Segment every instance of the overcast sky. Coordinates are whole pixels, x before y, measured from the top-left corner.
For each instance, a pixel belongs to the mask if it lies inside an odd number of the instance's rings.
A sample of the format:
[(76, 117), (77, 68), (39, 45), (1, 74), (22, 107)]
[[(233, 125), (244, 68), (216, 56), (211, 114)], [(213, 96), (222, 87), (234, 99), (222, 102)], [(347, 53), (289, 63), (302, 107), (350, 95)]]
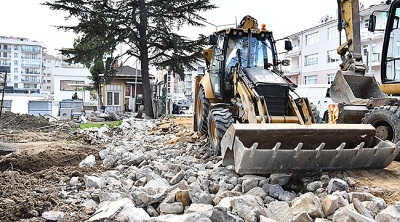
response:
[[(268, 30), (273, 30), (275, 38), (280, 38), (317, 25), (321, 18), (327, 15), (336, 18), (336, 0), (249, 0), (245, 1), (241, 0), (211, 0), (211, 2), (220, 8), (202, 13), (208, 22), (218, 26), (226, 24), (230, 24), (239, 23), (242, 18), (246, 15), (250, 15), (256, 18), (259, 24), (265, 23)], [(57, 49), (65, 47), (72, 47), (75, 34), (56, 29), (53, 25), (58, 25), (73, 24), (73, 21), (65, 21), (64, 18), (67, 14), (60, 11), (52, 11), (48, 7), (40, 5), (45, 0), (1, 0), (1, 15), (0, 36), (6, 36), (25, 37), (31, 40), (41, 41), (47, 45), (47, 53), (53, 55), (57, 55)], [(193, 37), (200, 33), (207, 35), (211, 34), (217, 28), (208, 24), (203, 28), (182, 28), (182, 34)], [(372, 4), (380, 4), (381, 0), (359, 0), (367, 7)], [(218, 28), (223, 28), (226, 26), (222, 26)]]

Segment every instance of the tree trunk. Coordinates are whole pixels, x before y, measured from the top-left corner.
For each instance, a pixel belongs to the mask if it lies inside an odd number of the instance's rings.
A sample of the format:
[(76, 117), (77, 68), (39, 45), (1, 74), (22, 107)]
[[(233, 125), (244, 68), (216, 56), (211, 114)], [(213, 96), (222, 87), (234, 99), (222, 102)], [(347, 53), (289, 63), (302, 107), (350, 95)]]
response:
[(146, 115), (152, 118), (154, 118), (153, 108), (152, 103), (152, 90), (150, 84), (149, 70), (148, 51), (147, 41), (146, 37), (148, 24), (146, 10), (145, 0), (140, 0), (140, 17), (139, 38), (139, 46), (141, 66), (141, 71), (143, 87), (143, 97), (145, 112)]

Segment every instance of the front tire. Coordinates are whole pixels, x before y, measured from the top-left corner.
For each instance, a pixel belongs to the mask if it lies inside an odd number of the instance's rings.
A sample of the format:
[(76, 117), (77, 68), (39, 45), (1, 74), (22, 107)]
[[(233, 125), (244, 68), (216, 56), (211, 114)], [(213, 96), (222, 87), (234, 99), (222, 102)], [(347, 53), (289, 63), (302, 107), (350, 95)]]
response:
[(209, 99), (205, 97), (205, 93), (204, 88), (200, 87), (198, 93), (196, 104), (196, 108), (195, 112), (196, 124), (194, 125), (197, 125), (195, 129), (201, 133), (207, 134), (207, 123), (208, 111), (210, 104), (210, 103)]
[(214, 154), (216, 155), (220, 155), (221, 153), (221, 141), (228, 128), (232, 125), (233, 121), (232, 115), (229, 109), (221, 107), (217, 107), (219, 108), (212, 109), (209, 114), (208, 119), (208, 136), (210, 143), (211, 148)]
[(400, 108), (397, 106), (379, 106), (381, 107), (376, 107), (365, 114), (364, 118), (362, 119), (362, 123), (366, 124), (370, 124), (376, 128), (376, 136), (383, 140), (387, 140), (396, 143), (400, 140)]

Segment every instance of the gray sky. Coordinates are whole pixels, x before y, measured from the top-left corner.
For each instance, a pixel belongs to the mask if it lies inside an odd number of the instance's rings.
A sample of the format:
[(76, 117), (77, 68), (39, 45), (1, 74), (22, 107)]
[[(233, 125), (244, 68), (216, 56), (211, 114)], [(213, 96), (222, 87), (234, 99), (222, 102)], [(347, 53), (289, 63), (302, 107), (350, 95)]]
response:
[[(336, 19), (336, 0), (249, 0), (245, 1), (241, 0), (211, 0), (211, 2), (220, 8), (202, 13), (203, 16), (212, 24), (219, 25), (239, 23), (244, 16), (250, 15), (256, 18), (259, 24), (265, 23), (268, 30), (273, 30), (275, 38), (280, 38), (317, 25), (321, 18), (331, 14)], [(66, 32), (59, 30), (51, 26), (58, 25), (74, 24), (74, 21), (65, 21), (64, 18), (67, 14), (64, 12), (51, 10), (47, 7), (40, 5), (45, 0), (1, 0), (1, 14), (2, 19), (0, 33), (1, 36), (7, 36), (24, 37), (43, 42), (47, 45), (48, 54), (56, 55), (58, 49), (65, 47), (72, 47), (73, 41), (76, 35), (70, 32)], [(205, 28), (181, 28), (182, 34), (191, 37), (195, 37), (200, 33), (207, 35), (211, 34), (217, 28), (207, 23)], [(359, 0), (367, 7), (372, 4), (379, 4), (381, 0)]]

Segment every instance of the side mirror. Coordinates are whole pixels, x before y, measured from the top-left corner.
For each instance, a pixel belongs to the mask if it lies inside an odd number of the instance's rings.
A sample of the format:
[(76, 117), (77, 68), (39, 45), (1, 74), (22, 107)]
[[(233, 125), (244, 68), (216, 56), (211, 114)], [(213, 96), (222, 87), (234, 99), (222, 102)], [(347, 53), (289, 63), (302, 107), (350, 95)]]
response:
[(368, 30), (369, 32), (373, 32), (375, 31), (376, 23), (376, 16), (374, 15), (370, 15), (369, 18), (368, 26)]
[(215, 35), (210, 35), (209, 38), (209, 45), (216, 45), (217, 43), (218, 37)]
[(292, 41), (286, 40), (285, 41), (285, 50), (288, 51), (292, 50), (293, 48), (291, 42)]
[(285, 59), (281, 61), (282, 66), (289, 66), (290, 64), (290, 60)]

